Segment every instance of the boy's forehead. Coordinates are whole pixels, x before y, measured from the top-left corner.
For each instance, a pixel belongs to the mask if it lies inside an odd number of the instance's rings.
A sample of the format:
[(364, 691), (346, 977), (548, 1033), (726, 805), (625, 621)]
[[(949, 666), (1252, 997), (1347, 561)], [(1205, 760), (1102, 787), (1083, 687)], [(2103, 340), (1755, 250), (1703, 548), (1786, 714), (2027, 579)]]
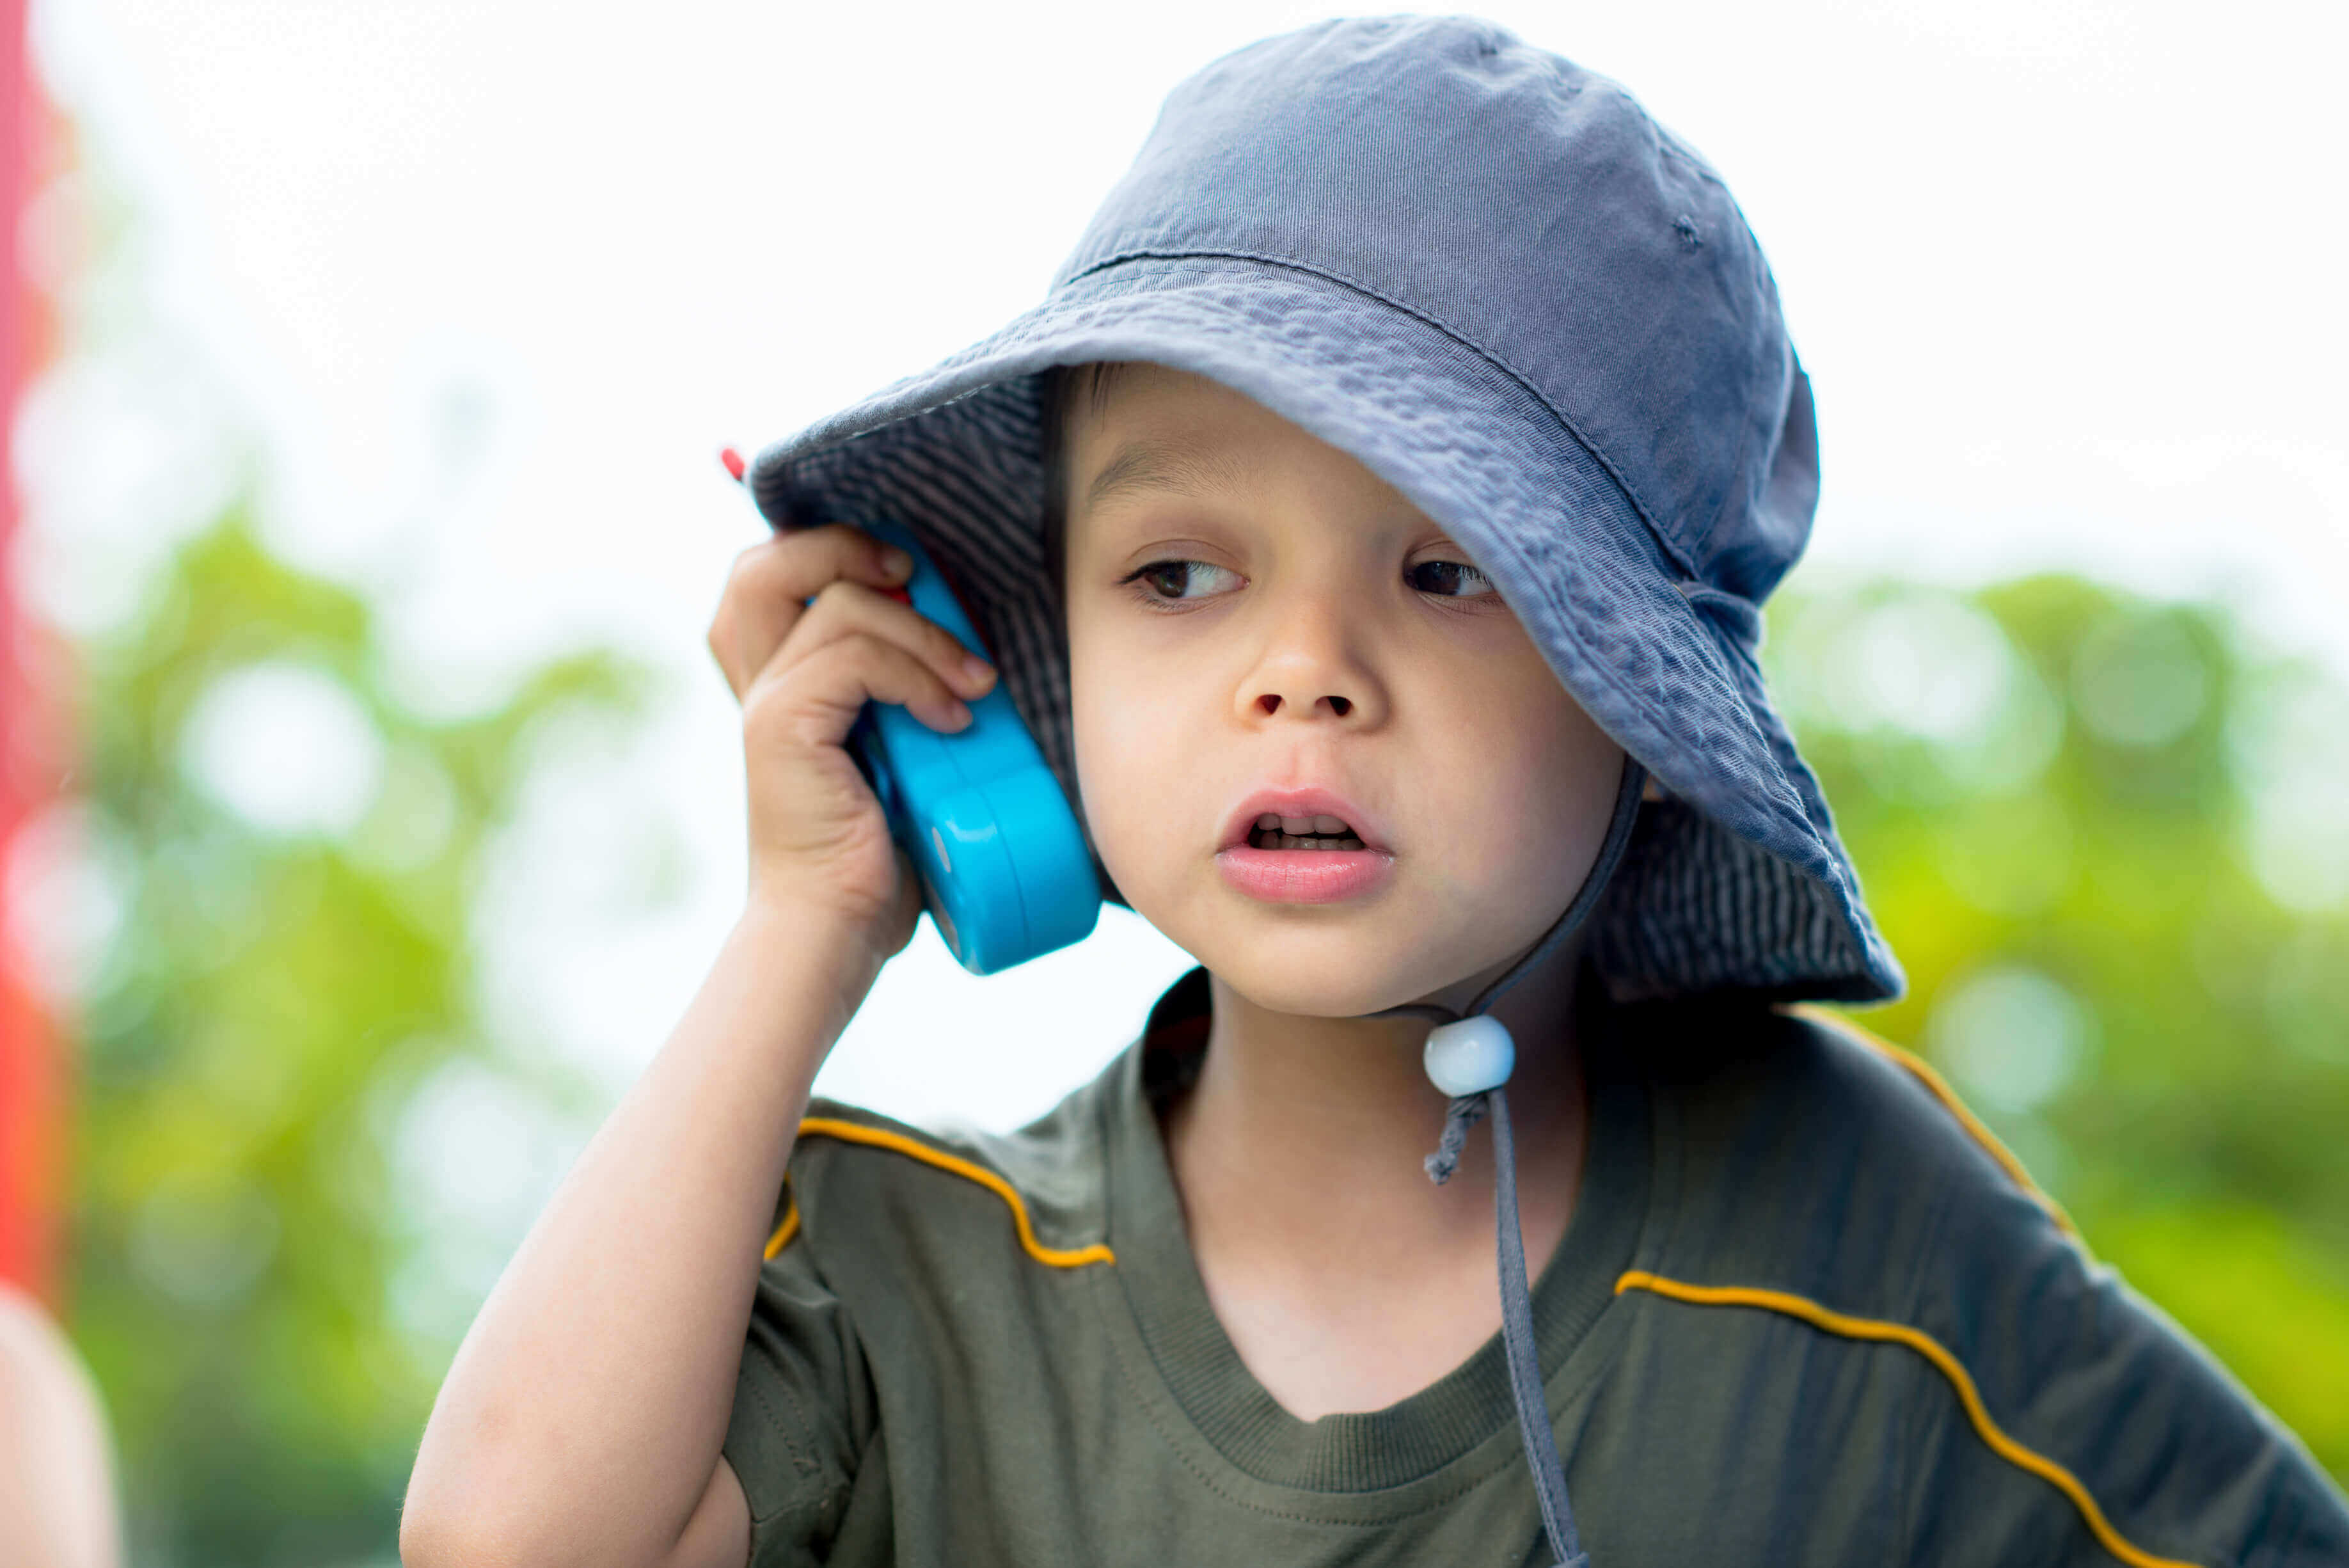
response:
[(1076, 509), (1091, 514), (1112, 509), (1122, 502), (1157, 493), (1193, 499), (1208, 499), (1245, 493), (1254, 468), (1229, 446), (1208, 440), (1172, 434), (1162, 436), (1141, 436), (1120, 442), (1085, 483)]
[(1069, 399), (1066, 407), (1071, 515), (1108, 514), (1155, 495), (1200, 500), (1243, 498), (1281, 476), (1306, 473), (1380, 493), (1408, 507), (1401, 495), (1352, 455), (1316, 437), (1243, 394), (1208, 378), (1153, 363), (1102, 367), (1117, 373)]

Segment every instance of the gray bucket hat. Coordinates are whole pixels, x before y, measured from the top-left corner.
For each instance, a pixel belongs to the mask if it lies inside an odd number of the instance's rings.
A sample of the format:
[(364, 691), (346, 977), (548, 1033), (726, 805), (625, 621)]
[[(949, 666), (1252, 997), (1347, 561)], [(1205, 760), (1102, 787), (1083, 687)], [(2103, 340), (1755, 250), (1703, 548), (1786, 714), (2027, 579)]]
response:
[(1903, 976), (1867, 909), (1821, 791), (1764, 689), (1759, 607), (1806, 543), (1818, 489), (1813, 405), (1757, 242), (1716, 173), (1613, 83), (1475, 18), (1400, 16), (1327, 22), (1250, 46), (1213, 63), (1175, 88), (1132, 168), (1109, 195), (1039, 305), (989, 337), (761, 452), (748, 477), (762, 514), (778, 526), (892, 516), (912, 529), (957, 589), (1070, 799), (1075, 800), (1066, 639), (1044, 546), (1043, 373), (1090, 360), (1153, 360), (1223, 382), (1363, 462), (1454, 535), (1494, 581), (1567, 689), (1658, 784), (1589, 922), (1589, 960), (1619, 1001), (1727, 992), (1863, 1002), (1899, 996)]

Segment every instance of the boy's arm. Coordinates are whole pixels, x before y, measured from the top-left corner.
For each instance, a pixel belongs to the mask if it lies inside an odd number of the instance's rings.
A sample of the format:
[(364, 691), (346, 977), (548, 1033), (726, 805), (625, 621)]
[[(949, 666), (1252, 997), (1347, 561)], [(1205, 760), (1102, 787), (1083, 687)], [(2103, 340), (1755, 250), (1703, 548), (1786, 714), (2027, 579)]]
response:
[(408, 1568), (480, 1563), (739, 1567), (748, 1558), (749, 1518), (740, 1486), (719, 1462), (766, 1231), (814, 1070), (846, 1019), (837, 986), (860, 962), (835, 922), (771, 908), (746, 912), (673, 1036), (585, 1151), (485, 1303), (447, 1376), (419, 1456), (404, 1512), (401, 1548)]
[(905, 572), (863, 535), (833, 526), (780, 535), (741, 556), (710, 632), (710, 645), (744, 709), (751, 874), (746, 909), (675, 1033), (583, 1154), (512, 1261), (470, 1331), (435, 1403), (404, 1507), (400, 1546), (408, 1568), (739, 1566), (747, 1559), (750, 1521), (741, 1488), (721, 1459), (766, 1234), (814, 1073), (885, 962), (908, 939), (920, 905), (912, 877), (842, 742), (867, 701), (901, 702), (936, 729), (957, 730), (969, 722), (960, 699), (991, 684), (991, 670), (969, 670), (953, 637), (879, 592)]

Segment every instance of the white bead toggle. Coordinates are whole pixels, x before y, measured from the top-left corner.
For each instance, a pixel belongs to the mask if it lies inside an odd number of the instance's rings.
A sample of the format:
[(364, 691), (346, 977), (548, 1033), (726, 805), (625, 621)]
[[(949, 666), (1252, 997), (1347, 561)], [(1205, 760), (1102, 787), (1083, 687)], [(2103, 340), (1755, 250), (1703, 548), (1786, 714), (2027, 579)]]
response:
[(1489, 1015), (1478, 1015), (1435, 1027), (1425, 1039), (1423, 1066), (1433, 1085), (1453, 1099), (1490, 1090), (1506, 1084), (1514, 1068), (1514, 1041), (1505, 1025)]

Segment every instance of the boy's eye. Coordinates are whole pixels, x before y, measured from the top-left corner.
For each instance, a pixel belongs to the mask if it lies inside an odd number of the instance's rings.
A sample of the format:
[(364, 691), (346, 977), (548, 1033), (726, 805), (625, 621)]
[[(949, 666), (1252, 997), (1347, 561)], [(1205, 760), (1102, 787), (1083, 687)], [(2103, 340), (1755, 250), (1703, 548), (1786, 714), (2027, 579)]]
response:
[(1445, 597), (1481, 597), (1496, 591), (1489, 578), (1477, 568), (1465, 563), (1441, 559), (1433, 559), (1418, 563), (1407, 569), (1406, 577), (1417, 591)]
[(1196, 600), (1229, 590), (1239, 582), (1238, 574), (1225, 567), (1195, 560), (1170, 560), (1149, 563), (1125, 577), (1125, 582), (1141, 582), (1154, 597), (1167, 600)]

